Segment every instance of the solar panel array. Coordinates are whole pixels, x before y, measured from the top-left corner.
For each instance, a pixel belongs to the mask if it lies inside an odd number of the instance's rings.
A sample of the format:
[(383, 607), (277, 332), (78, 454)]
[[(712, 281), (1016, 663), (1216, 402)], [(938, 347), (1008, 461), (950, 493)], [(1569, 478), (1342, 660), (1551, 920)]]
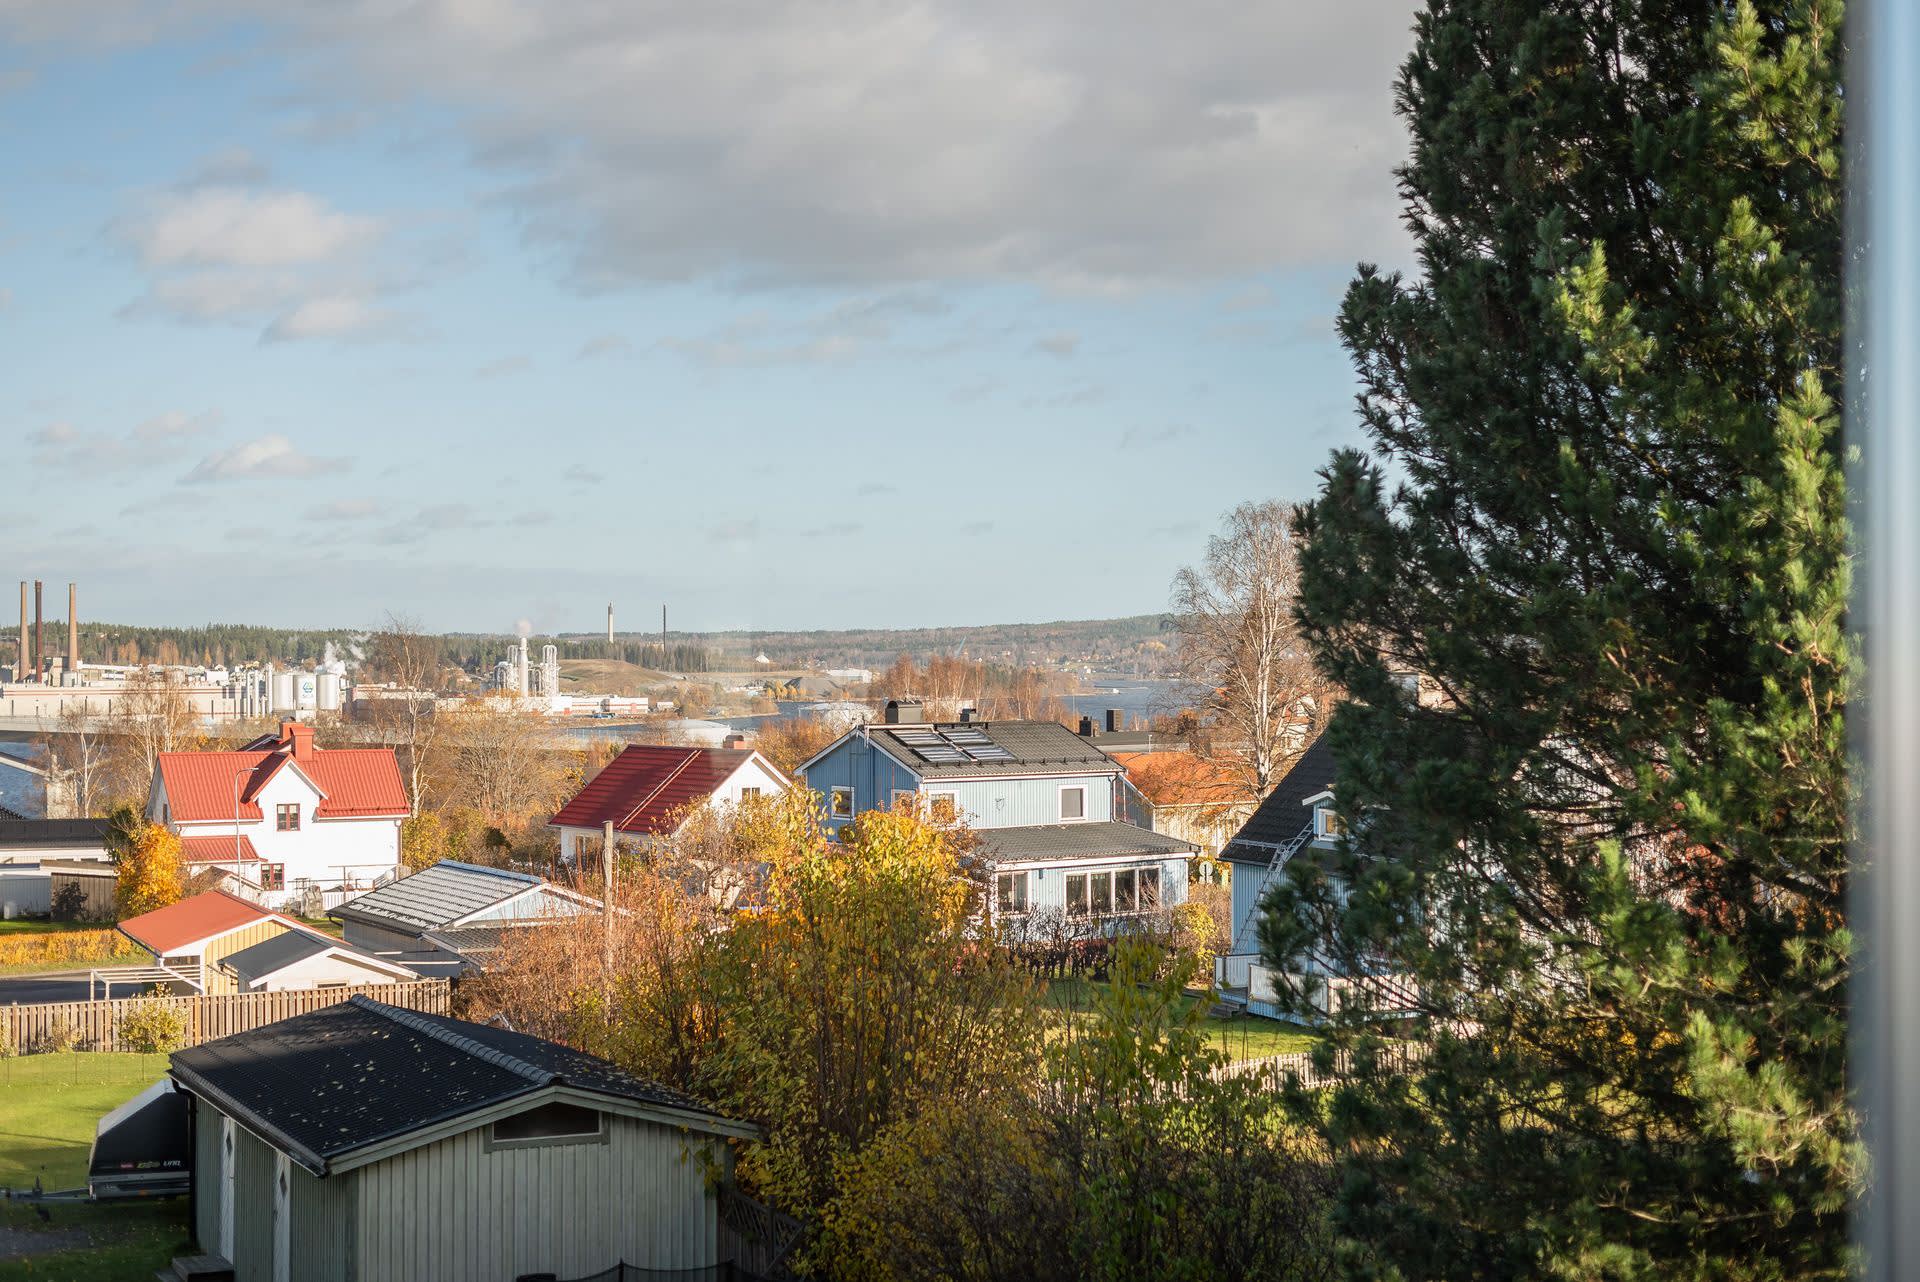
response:
[(903, 727), (892, 730), (894, 738), (930, 764), (955, 764), (1003, 762), (1015, 760), (1014, 755), (977, 728), (963, 726), (945, 729), (929, 727)]

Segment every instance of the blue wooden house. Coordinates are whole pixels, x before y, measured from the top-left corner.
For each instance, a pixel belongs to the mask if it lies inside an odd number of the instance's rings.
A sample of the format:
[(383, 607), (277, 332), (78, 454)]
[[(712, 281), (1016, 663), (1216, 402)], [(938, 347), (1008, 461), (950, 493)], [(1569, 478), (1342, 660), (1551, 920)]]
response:
[(909, 800), (935, 822), (962, 822), (975, 833), (991, 879), (990, 913), (1017, 932), (1054, 935), (1107, 933), (1185, 901), (1196, 845), (1124, 822), (1119, 802), (1125, 770), (1097, 746), (1057, 722), (1023, 720), (927, 722), (913, 700), (890, 701), (882, 723), (857, 727), (803, 765), (798, 773), (825, 802), (828, 828), (836, 832), (860, 813), (888, 809)]
[[(1228, 952), (1216, 958), (1215, 984), (1226, 1003), (1243, 1006), (1249, 1013), (1279, 1018), (1287, 1017), (1276, 1000), (1282, 976), (1261, 960), (1258, 930), (1262, 898), (1294, 859), (1325, 856), (1336, 849), (1345, 827), (1334, 797), (1335, 765), (1330, 747), (1323, 737), (1307, 747), (1222, 852), (1220, 859), (1231, 867), (1233, 936)], [(1397, 979), (1383, 972), (1348, 973), (1314, 959), (1302, 959), (1283, 980), (1304, 993), (1323, 1016), (1342, 1003), (1363, 1000), (1374, 1014), (1389, 1014), (1403, 1004)]]

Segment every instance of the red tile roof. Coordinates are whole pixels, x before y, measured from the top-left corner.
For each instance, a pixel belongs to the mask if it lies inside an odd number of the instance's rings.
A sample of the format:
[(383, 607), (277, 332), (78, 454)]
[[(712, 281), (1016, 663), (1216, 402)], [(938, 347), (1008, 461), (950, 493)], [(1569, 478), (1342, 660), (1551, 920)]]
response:
[(550, 826), (598, 829), (611, 820), (618, 832), (660, 835), (672, 831), (681, 812), (709, 797), (755, 754), (748, 750), (629, 745), (552, 818)]
[(1206, 760), (1189, 751), (1150, 752), (1115, 752), (1110, 755), (1126, 769), (1129, 781), (1156, 806), (1204, 805), (1223, 806), (1251, 803), (1244, 786), (1229, 768), (1218, 762)]
[(215, 890), (183, 899), (173, 904), (120, 922), (120, 930), (145, 948), (163, 957), (180, 951), (191, 945), (264, 920), (276, 920), (292, 927), (295, 923), (270, 911), (231, 894)]
[(243, 834), (238, 837), (238, 853), (236, 857), (234, 834), (191, 836), (181, 838), (183, 861), (189, 864), (244, 861), (257, 861), (261, 858), (248, 837)]
[(255, 799), (263, 786), (289, 764), (307, 777), (323, 796), (314, 813), (317, 819), (404, 816), (410, 809), (394, 751), (388, 748), (310, 749), (305, 759), (295, 759), (291, 739), (283, 738), (268, 750), (161, 753), (158, 760), (172, 822), (234, 821), (238, 788), (238, 817), (258, 820), (263, 815)]

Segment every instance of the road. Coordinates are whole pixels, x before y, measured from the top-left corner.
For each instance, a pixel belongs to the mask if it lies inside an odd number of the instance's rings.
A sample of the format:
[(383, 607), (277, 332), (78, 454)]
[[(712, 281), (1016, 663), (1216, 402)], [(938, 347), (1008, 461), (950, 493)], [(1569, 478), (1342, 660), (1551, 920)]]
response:
[[(89, 974), (86, 970), (0, 978), (0, 1005), (83, 1001), (89, 999)], [(143, 989), (130, 984), (115, 985), (113, 996), (117, 998), (136, 996)], [(99, 996), (97, 988), (93, 996)]]

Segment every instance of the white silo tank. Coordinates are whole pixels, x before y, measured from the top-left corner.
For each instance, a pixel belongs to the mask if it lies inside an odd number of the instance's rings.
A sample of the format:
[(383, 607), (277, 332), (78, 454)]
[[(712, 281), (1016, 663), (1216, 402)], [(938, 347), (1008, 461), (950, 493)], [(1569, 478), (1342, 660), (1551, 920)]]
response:
[(317, 695), (317, 705), (320, 710), (339, 711), (343, 702), (343, 680), (337, 672), (324, 671), (318, 674)]
[(303, 710), (311, 710), (317, 706), (318, 689), (317, 674), (310, 672), (296, 673), (296, 707)]
[(297, 707), (297, 681), (300, 674), (296, 672), (284, 672), (275, 674), (273, 681), (272, 711), (277, 712), (291, 712)]

